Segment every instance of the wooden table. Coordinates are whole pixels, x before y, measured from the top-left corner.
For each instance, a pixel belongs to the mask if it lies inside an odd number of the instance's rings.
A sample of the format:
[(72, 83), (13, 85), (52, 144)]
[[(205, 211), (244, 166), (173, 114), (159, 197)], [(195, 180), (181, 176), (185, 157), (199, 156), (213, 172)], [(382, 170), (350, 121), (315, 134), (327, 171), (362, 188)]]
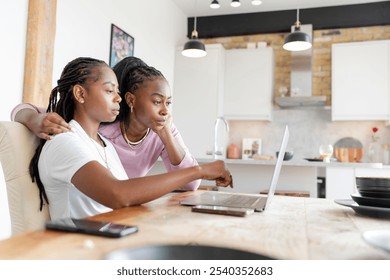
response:
[(362, 233), (367, 230), (390, 229), (390, 220), (370, 218), (356, 215), (352, 209), (337, 204), (332, 200), (298, 197), (275, 196), (270, 206), (265, 212), (255, 213), (247, 217), (236, 217), (192, 212), (190, 207), (179, 205), (179, 200), (192, 192), (185, 193), (173, 193), (141, 206), (125, 208), (92, 217), (93, 220), (108, 221), (139, 226), (139, 232), (133, 235), (118, 239), (114, 239), (80, 234), (50, 231), (44, 230), (24, 233), (0, 242), (0, 259), (101, 259), (108, 253), (116, 249), (158, 244), (194, 244), (218, 246), (239, 249), (257, 253), (278, 259), (384, 259), (389, 258), (389, 254), (381, 250), (373, 248), (362, 239)]

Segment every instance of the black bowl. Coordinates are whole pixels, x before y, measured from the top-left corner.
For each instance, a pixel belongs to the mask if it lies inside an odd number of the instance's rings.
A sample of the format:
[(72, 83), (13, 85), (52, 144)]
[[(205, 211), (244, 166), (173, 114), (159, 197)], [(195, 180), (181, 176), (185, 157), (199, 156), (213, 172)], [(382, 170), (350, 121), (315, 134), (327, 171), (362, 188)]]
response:
[(390, 187), (374, 186), (357, 185), (356, 184), (356, 188), (360, 191), (364, 191), (381, 192), (390, 193)]
[[(285, 161), (287, 161), (293, 158), (293, 152), (290, 152), (286, 151), (283, 159)], [(279, 151), (276, 152), (276, 156), (278, 159), (279, 153)]]
[(132, 248), (125, 248), (116, 250), (106, 255), (103, 259), (114, 260), (273, 260), (270, 257), (250, 252), (227, 248), (197, 245), (151, 245), (151, 246)]
[(390, 188), (390, 178), (378, 177), (356, 177), (356, 184), (360, 186), (371, 187), (386, 187)]

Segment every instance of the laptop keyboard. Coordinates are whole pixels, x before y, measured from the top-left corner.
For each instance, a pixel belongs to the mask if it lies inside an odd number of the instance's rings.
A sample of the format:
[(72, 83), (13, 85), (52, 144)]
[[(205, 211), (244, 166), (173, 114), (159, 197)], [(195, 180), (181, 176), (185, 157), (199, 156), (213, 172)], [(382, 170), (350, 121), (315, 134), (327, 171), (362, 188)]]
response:
[(244, 196), (234, 195), (236, 196), (231, 196), (225, 199), (224, 202), (229, 204), (232, 203), (241, 205), (250, 206), (254, 204), (259, 198), (258, 197)]
[(223, 200), (223, 204), (227, 206), (234, 207), (250, 207), (260, 198), (256, 197), (243, 195), (231, 195), (233, 196), (229, 196)]
[(181, 203), (185, 205), (207, 205), (222, 206), (242, 208), (254, 208), (258, 211), (262, 211), (268, 198), (260, 195), (254, 196), (247, 195), (231, 194), (220, 192), (215, 192), (209, 191), (211, 192), (205, 192), (198, 196), (195, 196), (187, 202), (184, 199)]

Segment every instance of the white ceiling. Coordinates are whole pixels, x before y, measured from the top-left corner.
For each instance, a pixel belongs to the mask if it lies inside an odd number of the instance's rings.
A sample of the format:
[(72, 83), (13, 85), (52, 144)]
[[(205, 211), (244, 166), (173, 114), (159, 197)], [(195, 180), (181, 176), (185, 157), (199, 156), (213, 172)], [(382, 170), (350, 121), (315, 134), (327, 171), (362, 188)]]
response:
[(209, 16), (220, 15), (235, 14), (259, 12), (275, 11), (280, 10), (291, 10), (309, 8), (333, 6), (379, 2), (385, 1), (383, 0), (262, 0), (262, 4), (258, 6), (254, 6), (251, 4), (251, 0), (240, 0), (241, 6), (236, 8), (230, 7), (231, 0), (218, 0), (221, 7), (218, 9), (211, 9), (209, 6), (212, 0), (172, 0), (188, 17), (201, 16)]

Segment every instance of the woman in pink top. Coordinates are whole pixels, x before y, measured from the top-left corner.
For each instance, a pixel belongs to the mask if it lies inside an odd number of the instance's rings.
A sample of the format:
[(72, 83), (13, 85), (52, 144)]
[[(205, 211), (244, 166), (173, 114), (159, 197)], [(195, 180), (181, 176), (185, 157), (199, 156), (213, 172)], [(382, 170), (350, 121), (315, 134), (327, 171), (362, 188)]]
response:
[[(113, 123), (102, 124), (99, 129), (99, 133), (110, 140), (117, 152), (129, 178), (145, 177), (160, 156), (168, 172), (198, 165), (186, 147), (180, 134), (172, 122), (172, 117), (170, 109), (172, 95), (167, 81), (161, 72), (149, 66), (140, 59), (135, 57), (127, 57), (120, 61), (113, 69), (118, 79), (120, 93), (122, 100), (120, 104), (120, 113)], [(50, 141), (51, 135), (69, 131), (70, 127), (57, 113), (44, 113), (44, 110), (29, 104), (21, 104), (14, 109), (11, 115), (13, 120), (23, 123), (38, 136)], [(201, 180), (194, 180), (180, 187), (186, 190), (194, 190), (198, 188)]]

